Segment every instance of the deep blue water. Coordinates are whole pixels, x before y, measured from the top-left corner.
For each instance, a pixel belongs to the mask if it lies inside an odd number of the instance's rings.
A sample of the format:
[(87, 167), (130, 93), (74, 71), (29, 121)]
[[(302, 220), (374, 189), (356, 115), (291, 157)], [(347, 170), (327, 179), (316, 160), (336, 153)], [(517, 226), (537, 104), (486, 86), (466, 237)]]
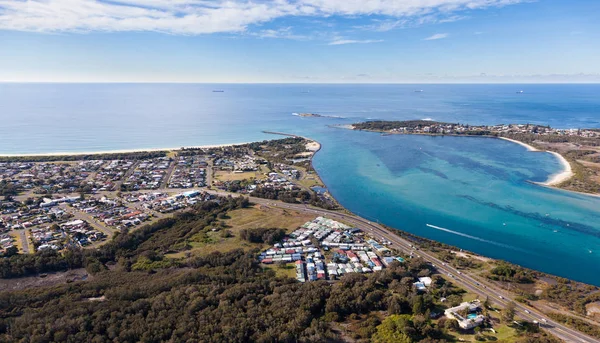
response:
[[(551, 154), (527, 152), (522, 146), (496, 139), (459, 137), (387, 136), (328, 127), (368, 119), (430, 119), (474, 124), (535, 123), (560, 127), (600, 127), (600, 85), (214, 85), (130, 84), (0, 84), (0, 153), (29, 153), (156, 148), (243, 142), (277, 137), (260, 132), (264, 130), (301, 134), (319, 140), (324, 147), (315, 157), (315, 166), (332, 194), (347, 208), (372, 220), (479, 253), (558, 275), (600, 285), (600, 199), (541, 187), (526, 181), (542, 181), (561, 167)], [(294, 112), (311, 112), (340, 116), (345, 119), (297, 117)], [(212, 89), (224, 89), (225, 93), (213, 93)]]

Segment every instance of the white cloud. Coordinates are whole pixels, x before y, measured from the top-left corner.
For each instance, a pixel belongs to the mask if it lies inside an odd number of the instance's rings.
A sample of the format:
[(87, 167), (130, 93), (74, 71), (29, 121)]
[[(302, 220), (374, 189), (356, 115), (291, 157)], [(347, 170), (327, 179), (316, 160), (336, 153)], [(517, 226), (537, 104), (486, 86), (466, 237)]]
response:
[(332, 41), (327, 45), (337, 45), (356, 44), (366, 44), (383, 42), (383, 40), (361, 40), (343, 39), (337, 39)]
[[(518, 3), (525, 0), (331, 0), (139, 0), (0, 0), (0, 29), (9, 30), (44, 32), (78, 32), (101, 31), (105, 32), (126, 31), (149, 31), (189, 35), (247, 31), (249, 26), (269, 22), (279, 18), (290, 17), (314, 17), (325, 18), (329, 16), (355, 17), (365, 15), (375, 15), (388, 17), (393, 25), (393, 19), (402, 21), (408, 18), (416, 22), (441, 15), (447, 18), (453, 18), (452, 14), (460, 11), (503, 6)], [(390, 29), (384, 26), (382, 30)]]
[(447, 33), (437, 33), (439, 34), (435, 34), (426, 38), (423, 39), (425, 40), (437, 40), (446, 38), (450, 35)]

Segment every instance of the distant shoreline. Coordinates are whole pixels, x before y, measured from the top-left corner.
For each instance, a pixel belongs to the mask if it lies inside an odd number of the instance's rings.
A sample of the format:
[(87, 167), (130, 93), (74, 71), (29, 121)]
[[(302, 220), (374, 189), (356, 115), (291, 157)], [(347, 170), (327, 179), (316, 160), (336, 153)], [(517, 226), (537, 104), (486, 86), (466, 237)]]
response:
[[(478, 136), (474, 135), (440, 134), (414, 133), (391, 132), (376, 130), (365, 130), (357, 129), (351, 124), (347, 124), (345, 125), (338, 125), (334, 127), (345, 129), (360, 131), (375, 132), (387, 134), (412, 135), (439, 136), (471, 137), (490, 138), (496, 138), (511, 142), (522, 146), (531, 152), (546, 152), (552, 154), (558, 159), (564, 170), (550, 175), (546, 181), (542, 182), (531, 182), (538, 185), (558, 189), (563, 189), (556, 186), (567, 181), (575, 175), (570, 164), (564, 156), (556, 152), (550, 151), (542, 151), (526, 143), (520, 141), (505, 137), (486, 135), (482, 135)], [(593, 194), (574, 191), (574, 192), (587, 195), (598, 196)]]
[(219, 144), (213, 145), (191, 146), (187, 146), (174, 148), (170, 148), (128, 149), (81, 152), (59, 152), (37, 153), (9, 154), (0, 154), (0, 157), (33, 157), (56, 156), (71, 156), (94, 155), (111, 154), (134, 153), (149, 152), (172, 151), (180, 151), (188, 149), (206, 149), (227, 147), (243, 145), (252, 143), (254, 142), (244, 142), (242, 143)]

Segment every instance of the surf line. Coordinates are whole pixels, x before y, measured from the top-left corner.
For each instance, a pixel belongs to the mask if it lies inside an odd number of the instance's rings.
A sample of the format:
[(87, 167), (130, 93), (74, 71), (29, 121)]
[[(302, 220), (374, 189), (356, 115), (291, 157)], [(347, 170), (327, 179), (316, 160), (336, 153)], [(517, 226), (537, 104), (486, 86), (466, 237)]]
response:
[(529, 251), (512, 246), (501, 243), (488, 240), (478, 237), (459, 232), (448, 229), (430, 224), (426, 224), (426, 226), (431, 228), (460, 236), (475, 240), (491, 244), (501, 247), (510, 249), (527, 253), (532, 253)]

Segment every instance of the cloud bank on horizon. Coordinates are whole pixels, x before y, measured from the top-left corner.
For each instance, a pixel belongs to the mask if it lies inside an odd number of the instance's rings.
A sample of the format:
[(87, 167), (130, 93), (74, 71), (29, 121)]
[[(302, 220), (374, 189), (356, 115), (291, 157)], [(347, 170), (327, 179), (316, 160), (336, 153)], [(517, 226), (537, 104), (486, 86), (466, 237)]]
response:
[[(363, 28), (375, 31), (386, 31), (411, 23), (416, 24), (459, 20), (458, 12), (505, 6), (520, 3), (526, 0), (310, 0), (274, 0), (270, 1), (228, 0), (117, 0), (113, 1), (95, 0), (0, 0), (0, 29), (5, 30), (54, 33), (59, 32), (134, 32), (147, 31), (178, 35), (196, 35), (218, 33), (248, 33), (255, 27), (278, 19), (294, 17), (323, 18), (338, 16), (351, 19), (360, 16), (371, 16), (378, 22)], [(356, 43), (366, 43), (366, 41), (339, 40), (337, 44), (332, 40), (332, 45)], [(274, 32), (267, 32), (267, 36)]]

